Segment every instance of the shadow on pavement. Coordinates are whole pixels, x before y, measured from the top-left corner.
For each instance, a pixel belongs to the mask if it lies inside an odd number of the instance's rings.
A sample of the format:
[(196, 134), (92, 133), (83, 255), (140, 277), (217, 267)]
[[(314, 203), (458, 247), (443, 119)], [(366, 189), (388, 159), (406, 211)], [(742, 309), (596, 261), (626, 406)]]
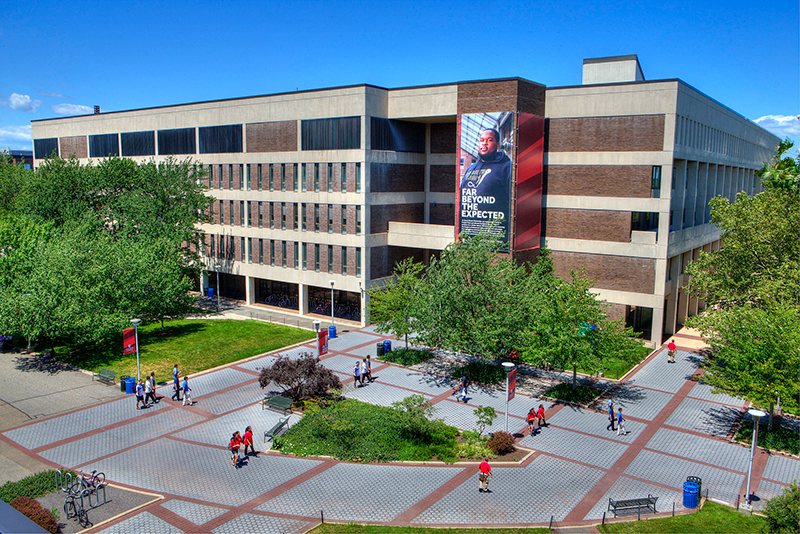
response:
[(25, 372), (39, 372), (54, 375), (67, 371), (78, 371), (78, 368), (71, 365), (51, 358), (43, 362), (41, 355), (32, 355), (28, 356), (19, 356), (14, 359), (14, 369)]

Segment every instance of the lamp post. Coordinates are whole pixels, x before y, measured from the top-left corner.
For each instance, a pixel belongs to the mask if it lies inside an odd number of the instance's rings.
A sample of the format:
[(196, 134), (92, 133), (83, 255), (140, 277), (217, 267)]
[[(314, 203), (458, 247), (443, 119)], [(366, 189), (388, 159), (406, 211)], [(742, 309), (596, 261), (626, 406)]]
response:
[(220, 290), (219, 275), (219, 271), (221, 266), (219, 261), (217, 260), (214, 265), (216, 274), (216, 278), (217, 308), (217, 313), (221, 312), (220, 311)]
[(754, 422), (754, 426), (751, 450), (751, 454), (749, 462), (748, 474), (746, 492), (746, 503), (748, 507), (751, 506), (751, 479), (754, 456), (758, 435), (758, 431), (759, 419), (767, 414), (761, 410), (751, 409), (747, 411), (751, 416)]
[(505, 432), (508, 433), (508, 418), (509, 386), (509, 374), (516, 365), (510, 362), (503, 362), (502, 365), (506, 370), (506, 386), (505, 390), (506, 392), (505, 415)]
[(316, 339), (315, 343), (317, 348), (317, 356), (318, 358), (322, 355), (320, 355), (319, 334), (320, 326), (321, 322), (318, 320), (314, 320), (313, 322), (316, 334)]
[(140, 324), (141, 320), (137, 318), (129, 320), (134, 325), (135, 333), (136, 352), (137, 362), (137, 383), (140, 379), (140, 357), (138, 337), (138, 325)]
[(330, 283), (331, 287), (331, 324), (333, 327), (334, 323), (334, 287), (335, 281), (331, 279)]

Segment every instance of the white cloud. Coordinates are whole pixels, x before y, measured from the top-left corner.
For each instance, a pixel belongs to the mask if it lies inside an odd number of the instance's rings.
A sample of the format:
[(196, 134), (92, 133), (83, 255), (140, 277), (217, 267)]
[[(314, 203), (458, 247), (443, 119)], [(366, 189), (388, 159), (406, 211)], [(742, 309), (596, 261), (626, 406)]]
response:
[(10, 126), (0, 127), (0, 146), (7, 147), (17, 150), (32, 150), (31, 125), (25, 125), (23, 126)]
[(69, 97), (60, 93), (50, 91), (46, 91), (40, 90), (37, 92), (42, 95), (47, 96), (58, 98), (65, 98), (70, 99), (73, 97)]
[(42, 101), (38, 100), (33, 100), (27, 95), (23, 95), (16, 93), (12, 93), (7, 102), (4, 101), (0, 103), (5, 107), (9, 107), (14, 110), (34, 113), (41, 104), (42, 106)]
[(755, 123), (781, 138), (784, 139), (787, 137), (796, 138), (800, 137), (800, 122), (797, 116), (773, 115), (767, 115), (754, 120)]
[(88, 106), (73, 104), (63, 103), (61, 104), (57, 104), (50, 107), (51, 111), (58, 114), (63, 115), (74, 115), (93, 114), (93, 108)]

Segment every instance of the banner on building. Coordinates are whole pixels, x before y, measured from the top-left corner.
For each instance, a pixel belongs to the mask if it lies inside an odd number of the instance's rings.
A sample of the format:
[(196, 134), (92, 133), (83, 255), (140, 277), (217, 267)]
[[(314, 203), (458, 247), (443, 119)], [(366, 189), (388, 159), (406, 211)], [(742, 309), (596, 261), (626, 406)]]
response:
[[(460, 145), (458, 170), (459, 186), (457, 205), (457, 228), (459, 235), (471, 236), (488, 231), (507, 244), (510, 237), (511, 202), (513, 186), (513, 167), (512, 163), (514, 140), (514, 114), (510, 112), (485, 113), (463, 114), (459, 116), (459, 133)], [(508, 252), (507, 245), (500, 249)]]
[(135, 328), (128, 328), (123, 331), (123, 355), (126, 355), (136, 353), (136, 343)]
[(322, 356), (328, 353), (328, 329), (324, 329), (318, 333), (318, 356)]
[(543, 180), (544, 128), (545, 121), (544, 117), (520, 112), (518, 116), (518, 138), (516, 191), (514, 215), (514, 251), (521, 251), (539, 248), (541, 244), (541, 231)]
[(516, 381), (517, 368), (515, 366), (508, 374), (508, 401), (511, 401), (515, 397)]

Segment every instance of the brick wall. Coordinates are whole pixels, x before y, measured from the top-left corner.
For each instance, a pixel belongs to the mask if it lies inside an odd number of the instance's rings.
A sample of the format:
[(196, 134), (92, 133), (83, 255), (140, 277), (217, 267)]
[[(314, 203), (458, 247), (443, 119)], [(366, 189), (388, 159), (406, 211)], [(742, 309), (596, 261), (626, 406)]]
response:
[(546, 233), (547, 237), (620, 242), (630, 242), (631, 230), (631, 213), (622, 211), (588, 210), (555, 208), (549, 208), (546, 212)]
[(347, 221), (347, 234), (351, 235), (355, 235), (357, 227), (356, 214), (356, 205), (346, 205)]
[(280, 152), (297, 151), (297, 121), (278, 121), (276, 122), (252, 123), (246, 124), (246, 144), (248, 153), (259, 152)]
[(342, 274), (342, 246), (333, 246), (333, 273), (338, 274)]
[(409, 192), (424, 191), (424, 165), (400, 164), (378, 163), (370, 163), (370, 192)]
[(617, 197), (650, 198), (651, 194), (651, 188), (652, 166), (642, 165), (632, 165), (628, 166), (620, 165), (597, 166), (591, 165), (558, 165), (545, 167), (545, 180), (546, 194), (555, 195), (601, 196)]
[(430, 152), (433, 154), (448, 154), (457, 152), (457, 123), (434, 123), (430, 125)]
[(66, 159), (74, 155), (77, 158), (88, 158), (88, 142), (86, 136), (73, 136), (71, 137), (63, 137), (59, 138), (60, 148), (60, 153), (62, 158)]
[(430, 192), (439, 192), (454, 193), (456, 190), (456, 165), (454, 161), (453, 165), (430, 165)]
[(424, 205), (420, 203), (418, 204), (380, 205), (374, 205), (370, 207), (370, 229), (371, 233), (383, 233), (388, 231), (388, 225), (389, 221), (418, 223), (424, 223)]
[[(391, 275), (395, 264), (409, 257), (413, 257), (415, 262), (423, 262), (423, 251), (419, 249), (411, 249), (403, 247), (380, 246), (382, 247), (372, 247), (370, 250), (370, 264), (371, 266), (370, 279), (382, 278)], [(355, 273), (355, 266), (353, 271)]]
[(291, 268), (295, 268), (295, 257), (294, 246), (295, 242), (287, 242), (287, 267)]
[(356, 163), (346, 163), (346, 192), (356, 192)]
[(314, 219), (314, 204), (310, 203), (306, 203), (306, 230), (310, 232), (315, 232)]
[(553, 251), (552, 255), (555, 275), (568, 279), (570, 269), (579, 270), (585, 267), (586, 276), (591, 279), (596, 279), (593, 285), (597, 288), (650, 294), (654, 293), (655, 273), (655, 259), (608, 255)]
[(235, 164), (232, 168), (232, 174), (231, 178), (232, 184), (232, 189), (236, 190), (240, 190), (240, 165)]
[(239, 226), (241, 218), (240, 205), (239, 201), (234, 201), (233, 205), (234, 223), (235, 226)]
[(451, 225), (455, 224), (455, 204), (447, 204), (437, 203), (430, 205), (430, 224)]
[(357, 247), (347, 247), (347, 270), (350, 275), (355, 276), (357, 271)]
[(545, 135), (546, 151), (552, 152), (633, 151), (662, 151), (664, 136), (664, 115), (639, 115), (637, 116), (590, 117), (550, 119), (546, 120)]
[(342, 232), (342, 206), (338, 204), (333, 204), (333, 232), (339, 234)]
[(516, 78), (505, 80), (484, 82), (458, 83), (458, 99), (457, 110), (458, 114), (506, 111), (520, 111), (544, 116), (545, 91), (546, 87), (542, 85)]

